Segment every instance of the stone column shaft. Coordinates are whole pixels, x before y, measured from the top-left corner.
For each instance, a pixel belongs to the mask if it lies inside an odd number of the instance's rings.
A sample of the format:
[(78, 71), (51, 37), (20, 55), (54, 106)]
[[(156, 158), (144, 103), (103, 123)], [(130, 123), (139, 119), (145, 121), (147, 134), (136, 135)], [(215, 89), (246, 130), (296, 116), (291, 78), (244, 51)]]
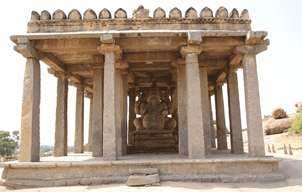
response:
[(104, 69), (103, 69), (99, 67), (98, 68), (94, 68), (93, 81), (93, 110), (92, 115), (93, 115), (92, 136), (92, 156), (95, 157), (99, 157), (103, 156), (103, 91), (104, 83), (103, 85), (104, 79)]
[(246, 110), (246, 114), (248, 133), (248, 138), (249, 156), (254, 157), (261, 157), (265, 156), (264, 142), (263, 135), (262, 123), (260, 101), (258, 79), (256, 62), (256, 58), (255, 54), (244, 54), (242, 61), (244, 77), (245, 99)]
[(92, 141), (93, 135), (92, 130), (93, 122), (92, 124), (93, 120), (93, 95), (90, 99), (90, 106), (89, 121), (89, 133), (88, 138), (87, 151), (91, 152), (92, 150)]
[(129, 91), (129, 117), (128, 126), (129, 130), (128, 137), (129, 143), (130, 141), (130, 133), (134, 132), (135, 131), (135, 127), (133, 122), (136, 117), (136, 115), (134, 111), (135, 99), (135, 88), (130, 88)]
[(227, 146), (226, 131), (225, 121), (224, 106), (223, 97), (222, 86), (220, 85), (216, 85), (215, 101), (216, 109), (216, 118), (217, 136), (218, 150), (227, 150)]
[(105, 53), (104, 77), (104, 108), (105, 114), (104, 112), (103, 133), (103, 156), (104, 160), (117, 160), (117, 141), (116, 108), (116, 96), (117, 98), (116, 91), (115, 78), (116, 74), (115, 70), (115, 56), (114, 52), (109, 52), (111, 53)]
[(127, 94), (127, 74), (123, 74), (122, 77), (122, 95), (123, 93), (122, 102), (122, 155), (126, 154), (127, 152)]
[(115, 107), (116, 111), (116, 118), (117, 136), (117, 150), (118, 156), (122, 156), (123, 152), (122, 154), (122, 84), (122, 76), (121, 69), (117, 68), (116, 70), (115, 83), (115, 95), (116, 103)]
[(24, 79), (23, 86), (22, 114), (21, 119), (21, 130), (20, 151), (19, 162), (39, 162), (40, 140), (40, 127), (39, 123), (40, 111), (40, 65), (39, 60), (32, 58), (27, 58), (25, 69)]
[(83, 141), (84, 133), (84, 89), (83, 87), (79, 87), (78, 89), (77, 87), (76, 104), (76, 113), (75, 128), (75, 132), (74, 149), (74, 153), (83, 153), (84, 151), (84, 139)]
[(177, 109), (178, 115), (178, 125), (179, 149), (179, 155), (188, 155), (188, 139), (187, 118), (187, 97), (186, 70), (186, 66), (184, 65), (177, 65), (177, 88), (178, 94), (177, 92), (178, 101), (177, 105), (178, 105)]
[(200, 83), (201, 89), (201, 102), (203, 121), (204, 134), (205, 150), (206, 155), (209, 155), (211, 152), (211, 128), (209, 118), (210, 120), (210, 110), (209, 101), (208, 82), (207, 71), (206, 67), (199, 67)]
[(228, 97), (229, 113), (230, 127), (231, 147), (231, 152), (235, 154), (241, 154), (244, 152), (243, 147), (242, 130), (241, 123), (240, 106), (239, 99), (237, 76), (236, 72), (229, 72), (228, 75), (227, 79), (228, 85), (227, 84), (228, 92)]
[(68, 92), (68, 79), (59, 77), (57, 81), (57, 99), (56, 114), (55, 133), (55, 137), (54, 156), (56, 157), (63, 156), (67, 156), (67, 150), (68, 152), (67, 145), (67, 112)]
[(190, 53), (186, 55), (186, 72), (187, 94), (187, 116), (188, 138), (188, 155), (190, 159), (198, 159), (205, 158), (205, 148), (204, 137), (203, 118), (202, 114), (201, 95), (200, 84), (199, 69), (198, 58), (196, 53)]
[(216, 148), (215, 137), (215, 132), (213, 120), (212, 104), (211, 100), (211, 96), (209, 94), (209, 100), (210, 116), (210, 120), (211, 136), (211, 146), (212, 148)]

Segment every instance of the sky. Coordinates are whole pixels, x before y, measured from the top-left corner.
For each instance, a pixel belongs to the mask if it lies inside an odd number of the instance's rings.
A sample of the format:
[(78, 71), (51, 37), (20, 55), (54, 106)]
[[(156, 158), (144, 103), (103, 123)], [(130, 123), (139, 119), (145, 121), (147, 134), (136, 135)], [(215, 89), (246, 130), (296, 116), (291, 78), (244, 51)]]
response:
[[(78, 10), (83, 14), (88, 8), (92, 9), (98, 14), (103, 8), (107, 8), (113, 15), (117, 9), (122, 8), (127, 12), (128, 17), (132, 17), (132, 13), (141, 3), (145, 8), (150, 10), (150, 17), (158, 6), (165, 10), (167, 15), (172, 8), (178, 7), (184, 16), (185, 11), (191, 6), (195, 8), (199, 14), (202, 9), (207, 6), (215, 13), (220, 6), (224, 6), (230, 13), (234, 7), (240, 12), (244, 9), (248, 9), (252, 22), (251, 26), (253, 31), (268, 31), (267, 39), (270, 39), (270, 44), (268, 50), (257, 55), (257, 65), (262, 116), (271, 114), (273, 109), (280, 106), (288, 113), (295, 113), (295, 103), (302, 100), (301, 76), (302, 72), (302, 51), (301, 47), (302, 41), (302, 30), (301, 13), (302, 1), (294, 0), (247, 0), (230, 0), (194, 1), (190, 0), (182, 1), (170, 1), (144, 0), (136, 1), (132, 0), (122, 1), (63, 1), (54, 0), (50, 1), (32, 0), (25, 1), (1, 1), (1, 10), (0, 15), (2, 20), (0, 36), (1, 42), (0, 52), (1, 60), (1, 73), (0, 78), (1, 82), (0, 107), (0, 130), (10, 131), (21, 130), (21, 116), (23, 81), (26, 59), (13, 50), (14, 43), (8, 38), (12, 35), (22, 35), (27, 33), (27, 23), (30, 21), (31, 11), (36, 11), (40, 13), (44, 10), (48, 10), (51, 14), (58, 9), (62, 10), (67, 14), (74, 8)], [(41, 86), (40, 141), (41, 145), (53, 145), (54, 141), (56, 98), (56, 92), (57, 78), (47, 73), (47, 66), (41, 62)], [(75, 104), (76, 88), (69, 86), (68, 105), (68, 145), (72, 147), (74, 143), (75, 115)], [(239, 89), (242, 123), (242, 127), (246, 129), (243, 77), (242, 69), (238, 69), (238, 75)], [(90, 99), (85, 99), (84, 138), (84, 143), (88, 143), (89, 105)], [(228, 117), (227, 94), (227, 85), (223, 86), (226, 121), (227, 128), (229, 126)], [(212, 97), (212, 105), (214, 105), (214, 97)]]

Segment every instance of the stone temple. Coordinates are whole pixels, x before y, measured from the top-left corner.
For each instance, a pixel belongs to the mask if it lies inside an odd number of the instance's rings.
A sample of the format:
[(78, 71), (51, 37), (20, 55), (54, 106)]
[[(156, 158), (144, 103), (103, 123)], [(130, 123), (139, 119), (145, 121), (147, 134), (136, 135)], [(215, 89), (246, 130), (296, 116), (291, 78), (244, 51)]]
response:
[[(19, 162), (0, 164), (5, 168), (2, 176), (8, 186), (49, 186), (125, 182), (134, 174), (154, 172), (160, 180), (219, 182), (260, 182), (281, 180), (285, 178), (277, 172), (280, 159), (265, 156), (256, 61), (256, 55), (267, 49), (269, 42), (266, 31), (252, 31), (249, 13), (245, 8), (240, 15), (235, 8), (230, 12), (222, 6), (215, 13), (205, 6), (199, 13), (192, 6), (183, 15), (177, 7), (167, 13), (161, 7), (154, 10), (153, 14), (140, 5), (130, 16), (120, 7), (113, 15), (105, 8), (97, 14), (90, 8), (83, 15), (75, 9), (66, 14), (60, 9), (51, 14), (45, 10), (40, 13), (32, 12), (27, 34), (10, 36), (15, 45), (14, 50), (23, 55), (26, 59), (23, 94), (20, 153)], [(57, 90), (54, 158), (48, 162), (39, 158), (40, 72), (40, 60), (49, 67), (48, 71), (57, 78)], [(77, 87), (76, 100), (76, 115), (74, 153), (79, 156), (67, 156), (67, 98), (69, 85)], [(243, 70), (248, 138), (248, 151), (244, 153), (238, 89), (237, 70)], [(79, 160), (84, 149), (83, 132), (84, 97), (90, 98), (90, 120), (88, 149), (91, 153), (84, 161)], [(227, 147), (227, 140), (224, 105), (222, 87), (227, 84), (231, 144)], [(213, 112), (216, 112), (217, 138), (213, 126)], [(212, 111), (211, 96), (215, 97), (215, 111)]]

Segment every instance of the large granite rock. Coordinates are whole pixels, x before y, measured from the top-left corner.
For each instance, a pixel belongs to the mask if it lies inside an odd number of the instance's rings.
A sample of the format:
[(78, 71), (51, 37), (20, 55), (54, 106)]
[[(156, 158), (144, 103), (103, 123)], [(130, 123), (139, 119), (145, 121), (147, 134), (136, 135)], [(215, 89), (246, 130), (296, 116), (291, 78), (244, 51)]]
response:
[(266, 119), (263, 120), (263, 129), (265, 134), (267, 135), (281, 133), (286, 132), (288, 128), (290, 128), (293, 121), (296, 116), (296, 114), (289, 114), (287, 118), (279, 119), (270, 118)]
[(275, 108), (272, 112), (272, 115), (274, 119), (277, 119), (286, 118), (287, 116), (286, 112), (280, 107)]
[(296, 108), (296, 113), (299, 113), (302, 109), (302, 102), (297, 102), (295, 105), (295, 106), (297, 109)]

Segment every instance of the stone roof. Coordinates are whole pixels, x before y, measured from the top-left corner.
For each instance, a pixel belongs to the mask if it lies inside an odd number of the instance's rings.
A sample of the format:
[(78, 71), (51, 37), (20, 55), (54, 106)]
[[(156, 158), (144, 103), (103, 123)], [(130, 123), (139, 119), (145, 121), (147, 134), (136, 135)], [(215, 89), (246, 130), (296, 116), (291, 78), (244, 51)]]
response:
[(201, 10), (199, 14), (197, 12), (193, 7), (187, 9), (184, 16), (178, 8), (173, 8), (167, 16), (165, 10), (159, 7), (153, 13), (153, 17), (149, 17), (149, 10), (144, 8), (143, 6), (139, 6), (136, 10), (133, 11), (132, 16), (128, 18), (126, 11), (121, 8), (115, 11), (114, 15), (111, 15), (111, 12), (105, 8), (97, 15), (95, 11), (91, 9), (86, 10), (83, 15), (76, 9), (71, 10), (67, 15), (60, 9), (56, 10), (52, 15), (46, 10), (42, 11), (40, 15), (37, 11), (32, 11), (30, 22), (28, 24), (28, 33), (42, 33), (65, 32), (90, 31), (115, 30), (161, 30), (165, 29), (170, 30), (241, 30), (249, 31), (251, 30), (250, 25), (249, 12), (245, 9), (240, 13), (234, 8), (229, 14), (227, 9), (223, 7), (218, 8), (214, 15), (212, 10), (206, 7)]

